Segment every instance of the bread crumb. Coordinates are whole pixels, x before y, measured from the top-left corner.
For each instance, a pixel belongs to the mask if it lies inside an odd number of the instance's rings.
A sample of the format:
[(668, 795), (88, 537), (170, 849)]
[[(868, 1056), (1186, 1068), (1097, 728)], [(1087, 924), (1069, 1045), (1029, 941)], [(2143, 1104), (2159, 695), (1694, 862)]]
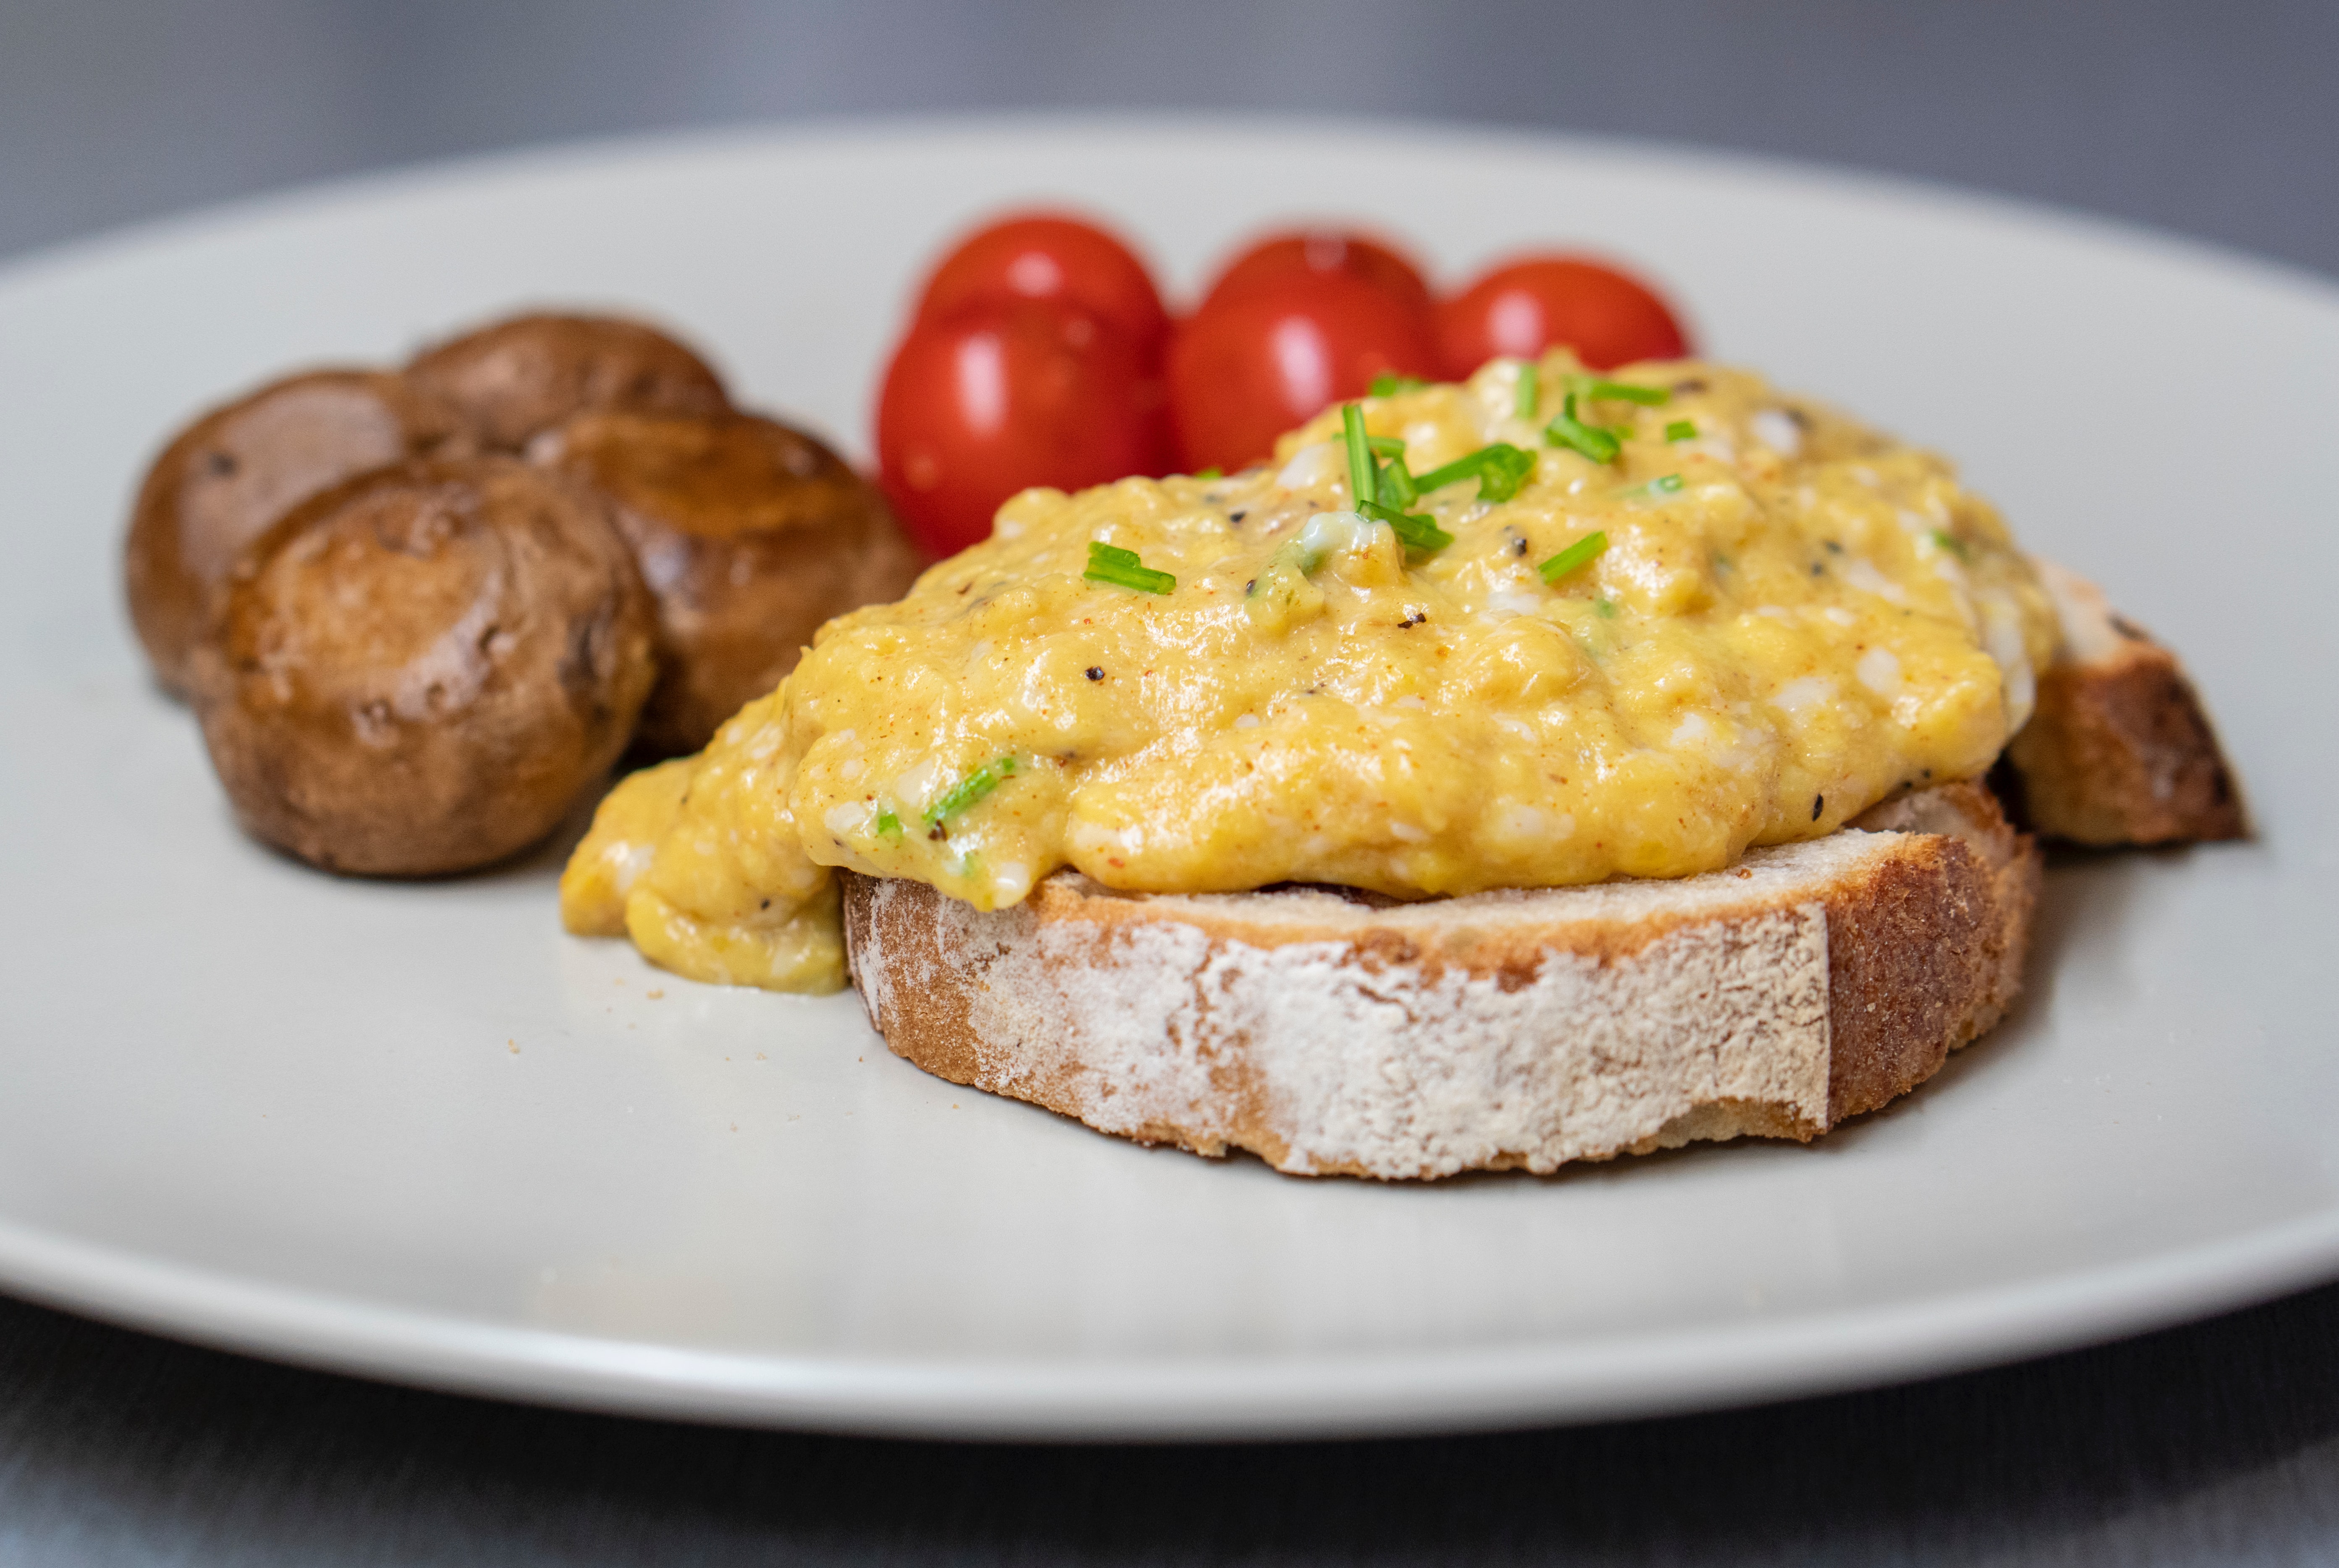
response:
[(665, 994), (662, 989), (654, 989), (646, 992), (646, 997), (649, 1000), (662, 1000)]
[(508, 1040), (508, 1048), (510, 1054), (520, 1054), (520, 1049), (515, 1040)]

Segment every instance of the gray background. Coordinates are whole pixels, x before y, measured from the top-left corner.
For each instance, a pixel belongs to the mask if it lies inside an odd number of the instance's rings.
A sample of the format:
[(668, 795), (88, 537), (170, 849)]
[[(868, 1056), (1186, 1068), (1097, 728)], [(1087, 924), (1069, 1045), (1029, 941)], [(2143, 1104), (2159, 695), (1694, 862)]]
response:
[[(381, 1387), (194, 1350), (0, 1299), (0, 1563), (745, 1562), (781, 1558), (862, 1563), (2339, 1563), (2339, 1287), (2193, 1326), (1998, 1372), (1755, 1411), (1554, 1433), (1395, 1444), (1099, 1450), (957, 1447), (728, 1432), (545, 1412)], [(1585, 5), (1288, 3), (670, 5), (242, 0), (203, 6), (0, 2), (0, 258), (243, 193), (428, 158), (644, 129), (907, 111), (1132, 105), (1433, 116), (1722, 145), (1957, 182), (2134, 219), (2339, 275), (2339, 5), (1901, 5), (1658, 0)]]

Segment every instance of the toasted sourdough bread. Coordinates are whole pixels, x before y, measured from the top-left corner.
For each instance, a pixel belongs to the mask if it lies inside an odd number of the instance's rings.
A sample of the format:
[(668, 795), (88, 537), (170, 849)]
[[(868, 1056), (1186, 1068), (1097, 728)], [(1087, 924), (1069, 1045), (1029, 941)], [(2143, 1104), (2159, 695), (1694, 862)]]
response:
[(2035, 563), (2058, 607), (2064, 635), (2064, 655), (2039, 676), (2035, 713), (2009, 745), (1999, 776), (2022, 824), (2048, 836), (2094, 846), (2155, 844), (2241, 838), (2247, 834), (2245, 813), (2235, 775), (2223, 756), (2205, 710), (2176, 656), (2112, 609), (2097, 587), (2050, 563)]
[(1753, 851), (1734, 869), (1683, 880), (1496, 892), (1407, 904), (1309, 887), (1212, 895), (1121, 895), (1066, 870), (1047, 878), (1021, 905), (985, 913), (913, 881), (848, 876), (844, 896), (849, 962), (873, 1023), (894, 1051), (945, 1079), (1039, 1103), (1105, 1131), (1216, 1156), (1239, 1146), (1288, 1172), (1413, 1178), (1594, 1159), (1749, 1133), (1806, 1139), (1908, 1090), (1999, 1017), (2017, 991), (2039, 873), (2038, 855), (1979, 785), (1961, 783), (1892, 801), (1827, 839)]

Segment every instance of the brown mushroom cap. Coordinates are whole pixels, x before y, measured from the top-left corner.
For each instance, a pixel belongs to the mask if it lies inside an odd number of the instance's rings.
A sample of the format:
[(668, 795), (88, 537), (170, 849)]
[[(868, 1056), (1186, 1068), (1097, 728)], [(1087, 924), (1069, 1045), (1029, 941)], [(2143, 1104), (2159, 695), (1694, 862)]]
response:
[(390, 373), (325, 370), (282, 379), (202, 416), (172, 441), (152, 465), (137, 497), (125, 545), (126, 588), (133, 622), (159, 680), (174, 692), (186, 688), (188, 653), (204, 633), (212, 595), (238, 553), (291, 507), (362, 471), (418, 456), (459, 452), (471, 444), (468, 423), (455, 407)]
[(696, 750), (745, 703), (769, 692), (794, 665), (822, 622), (862, 605), (898, 597), (916, 577), (922, 563), (874, 488), (813, 437), (765, 418), (737, 413), (702, 417), (600, 412), (583, 415), (540, 440), (531, 456), (607, 493), (658, 606), (660, 680), (641, 719), (638, 739), (646, 748), (669, 753)]
[(196, 649), (194, 701), (217, 773), (247, 831), (322, 868), (367, 874), (420, 875), (458, 872), (490, 863), (542, 838), (623, 751), (655, 675), (652, 603), (599, 496), (559, 476), (506, 457), (419, 461), (363, 475), (295, 508), (239, 557), (222, 598), (216, 637)]
[(688, 348), (649, 326), (617, 318), (539, 314), (510, 318), (424, 350), (407, 368), (411, 380), (463, 409), (490, 447), (517, 451), (537, 435), (585, 410), (605, 409), (714, 414), (730, 407), (717, 373)]

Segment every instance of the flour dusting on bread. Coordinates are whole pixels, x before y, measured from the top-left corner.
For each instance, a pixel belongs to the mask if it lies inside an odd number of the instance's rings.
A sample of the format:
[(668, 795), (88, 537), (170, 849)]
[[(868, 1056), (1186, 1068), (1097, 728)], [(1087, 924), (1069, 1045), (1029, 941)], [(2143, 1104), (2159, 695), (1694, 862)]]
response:
[(1501, 892), (1378, 907), (1313, 888), (1218, 895), (1127, 895), (1061, 873), (1021, 906), (986, 913), (908, 880), (852, 879), (845, 896), (851, 963), (873, 1021), (895, 1050), (943, 1077), (1046, 1105), (1104, 1131), (1216, 1155), (1239, 1146), (1293, 1173), (1435, 1178), (1473, 1169), (1534, 1169), (1745, 1132), (1808, 1139), (1866, 1103), (1844, 1104), (1834, 1050), (1841, 1011), (1871, 1000), (1841, 995), (1831, 964), (1831, 925), (1905, 919), (1912, 904), (1939, 910), (1939, 936), (1974, 952), (1918, 1039), (1899, 1040), (1884, 1080), (1920, 1078), (2002, 1011), (2015, 986), (2036, 862), (1977, 788), (1958, 785), (1899, 808), (1908, 825), (1756, 851), (1737, 869), (1691, 879)]

